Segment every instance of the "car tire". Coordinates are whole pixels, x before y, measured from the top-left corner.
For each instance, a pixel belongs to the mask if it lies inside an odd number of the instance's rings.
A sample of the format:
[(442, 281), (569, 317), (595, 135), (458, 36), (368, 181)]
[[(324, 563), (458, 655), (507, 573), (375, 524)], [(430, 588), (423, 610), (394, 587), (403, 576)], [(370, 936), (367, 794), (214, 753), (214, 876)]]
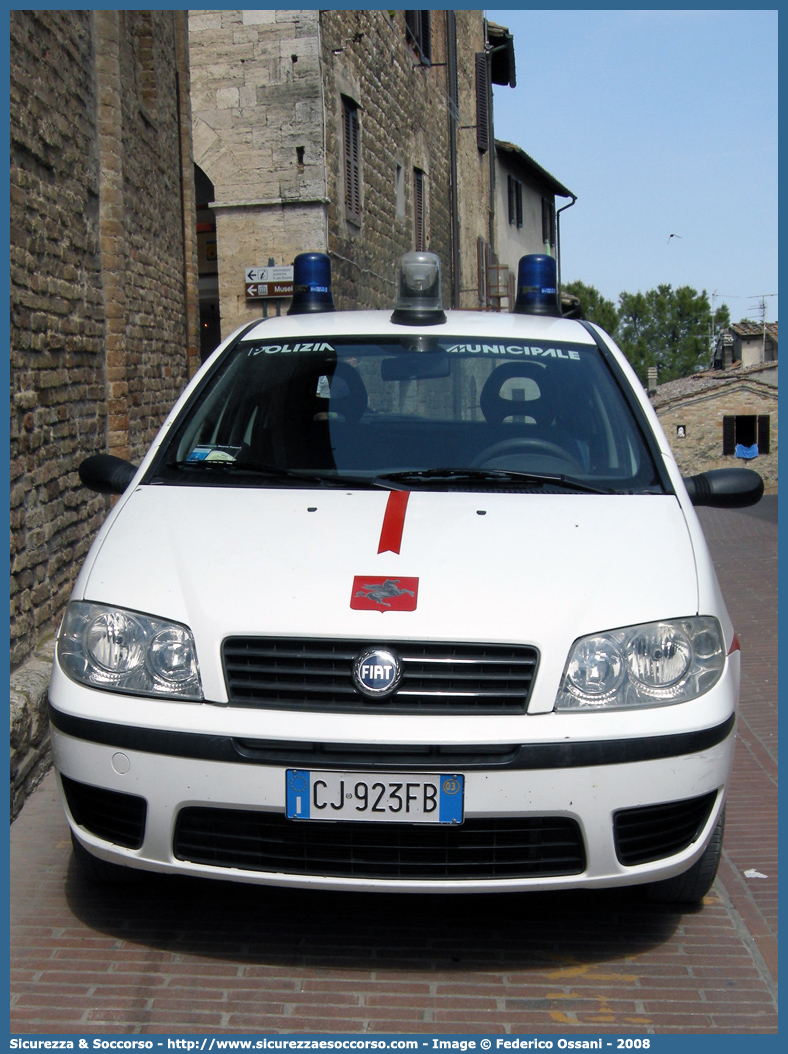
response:
[(700, 903), (711, 888), (716, 876), (721, 857), (725, 820), (725, 809), (723, 808), (706, 849), (700, 859), (686, 871), (672, 878), (652, 883), (645, 887), (645, 896), (648, 901), (656, 903), (691, 905)]
[(81, 872), (90, 882), (98, 884), (129, 884), (139, 881), (141, 873), (135, 869), (108, 862), (94, 856), (85, 848), (72, 831), (71, 838), (73, 856)]

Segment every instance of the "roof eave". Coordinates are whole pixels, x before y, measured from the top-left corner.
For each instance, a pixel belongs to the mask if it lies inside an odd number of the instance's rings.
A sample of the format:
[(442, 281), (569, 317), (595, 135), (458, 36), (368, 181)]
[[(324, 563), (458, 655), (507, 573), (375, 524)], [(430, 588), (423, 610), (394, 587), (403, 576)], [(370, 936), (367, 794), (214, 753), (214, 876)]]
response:
[(512, 143), (495, 139), (496, 152), (510, 157), (549, 187), (552, 192), (561, 197), (576, 199), (576, 195), (562, 184), (550, 173), (540, 165), (521, 148)]

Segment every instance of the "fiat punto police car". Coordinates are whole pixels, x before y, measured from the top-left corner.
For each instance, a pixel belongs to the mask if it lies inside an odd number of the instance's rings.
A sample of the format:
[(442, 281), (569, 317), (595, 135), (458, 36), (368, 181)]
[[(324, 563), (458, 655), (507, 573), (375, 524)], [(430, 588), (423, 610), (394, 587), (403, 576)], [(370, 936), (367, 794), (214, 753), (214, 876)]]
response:
[(649, 401), (620, 350), (596, 325), (559, 316), (554, 261), (544, 256), (522, 258), (514, 313), (445, 312), (440, 301), (440, 261), (431, 253), (403, 257), (394, 311), (335, 312), (328, 256), (304, 253), (295, 260), (295, 295), (288, 316), (254, 322), (223, 343), (188, 386), (139, 468), (102, 454), (83, 462), (82, 480), (97, 491), (122, 493), (87, 556), (60, 628), (49, 698), (55, 763), (77, 858), (104, 877), (135, 869), (280, 885), (346, 890), (472, 892), (643, 885), (658, 899), (697, 902), (711, 886), (719, 860), (735, 729), (741, 656), (692, 504), (744, 505), (757, 501), (764, 487), (756, 473), (732, 469), (683, 480)]

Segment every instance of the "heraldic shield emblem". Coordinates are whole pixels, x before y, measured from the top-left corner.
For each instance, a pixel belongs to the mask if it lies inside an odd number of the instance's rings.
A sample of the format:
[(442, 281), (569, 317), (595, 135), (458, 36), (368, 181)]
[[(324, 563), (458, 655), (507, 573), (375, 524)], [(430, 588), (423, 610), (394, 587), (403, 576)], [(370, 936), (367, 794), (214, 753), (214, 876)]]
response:
[(416, 609), (418, 594), (418, 578), (390, 578), (370, 576), (356, 576), (353, 581), (350, 608), (360, 610), (376, 610), (381, 612), (394, 611), (412, 611)]

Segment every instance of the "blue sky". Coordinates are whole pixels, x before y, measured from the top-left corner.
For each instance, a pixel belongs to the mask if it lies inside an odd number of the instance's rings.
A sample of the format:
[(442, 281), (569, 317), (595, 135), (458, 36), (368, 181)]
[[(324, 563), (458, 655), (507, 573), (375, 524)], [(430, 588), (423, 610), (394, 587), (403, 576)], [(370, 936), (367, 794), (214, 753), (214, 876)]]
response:
[(508, 26), (514, 37), (518, 87), (495, 87), (494, 116), (496, 138), (515, 142), (579, 198), (561, 217), (562, 281), (582, 280), (615, 302), (621, 292), (645, 291), (660, 284), (689, 285), (727, 303), (733, 320), (761, 317), (759, 297), (766, 296), (767, 321), (778, 319), (777, 279), (777, 11), (694, 10), (608, 11), (487, 10), (488, 20)]

